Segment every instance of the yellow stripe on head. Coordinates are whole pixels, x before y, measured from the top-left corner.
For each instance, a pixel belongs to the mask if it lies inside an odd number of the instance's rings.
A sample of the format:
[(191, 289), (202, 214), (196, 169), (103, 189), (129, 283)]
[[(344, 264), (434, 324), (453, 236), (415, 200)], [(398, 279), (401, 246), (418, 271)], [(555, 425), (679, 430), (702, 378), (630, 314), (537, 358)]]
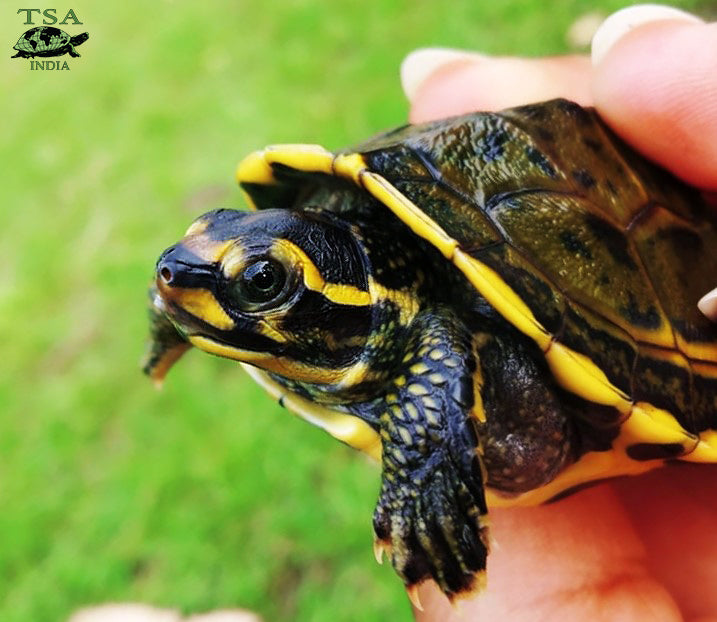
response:
[(210, 291), (203, 288), (182, 288), (176, 287), (168, 288), (159, 282), (158, 286), (164, 298), (172, 302), (195, 317), (220, 330), (227, 331), (234, 328), (235, 323), (227, 314)]
[(289, 255), (302, 266), (304, 284), (308, 289), (320, 293), (332, 302), (337, 304), (357, 306), (367, 306), (371, 304), (371, 296), (369, 292), (360, 289), (352, 285), (331, 283), (325, 281), (319, 270), (313, 262), (300, 247), (286, 239), (279, 239), (274, 243), (273, 253), (278, 257)]
[(192, 229), (196, 226), (198, 230), (203, 225), (205, 229), (207, 224), (199, 221), (193, 224), (189, 229), (186, 236), (182, 240), (181, 244), (198, 257), (208, 263), (214, 263), (219, 261), (233, 244), (233, 240), (223, 240), (219, 241), (213, 240), (208, 236), (200, 234), (195, 234)]
[(199, 335), (189, 335), (188, 339), (192, 345), (207, 352), (221, 357), (254, 364), (259, 365), (266, 361), (273, 359), (273, 355), (265, 352), (258, 352), (239, 348), (225, 344), (220, 343), (209, 338)]
[(209, 222), (205, 217), (200, 217), (191, 224), (185, 233), (185, 237), (190, 236), (196, 236), (204, 233), (207, 228)]
[(345, 368), (326, 368), (297, 361), (265, 352), (259, 352), (236, 347), (215, 341), (210, 338), (199, 335), (192, 335), (188, 337), (191, 344), (211, 354), (251, 364), (284, 377), (301, 382), (320, 384), (335, 384), (341, 381), (347, 375), (354, 377), (361, 375), (363, 368), (358, 364)]
[(227, 279), (231, 279), (237, 276), (246, 264), (247, 259), (244, 250), (238, 245), (234, 243), (234, 246), (225, 253), (222, 258), (222, 271)]

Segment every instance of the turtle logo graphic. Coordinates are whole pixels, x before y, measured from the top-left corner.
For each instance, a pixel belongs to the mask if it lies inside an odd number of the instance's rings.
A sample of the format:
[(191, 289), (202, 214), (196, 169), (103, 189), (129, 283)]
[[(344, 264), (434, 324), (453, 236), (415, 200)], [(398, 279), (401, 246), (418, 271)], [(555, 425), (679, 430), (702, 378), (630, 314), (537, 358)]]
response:
[(18, 52), (10, 58), (25, 58), (61, 56), (68, 53), (72, 58), (81, 56), (74, 48), (86, 41), (90, 37), (87, 32), (72, 36), (57, 28), (48, 26), (41, 26), (29, 29), (20, 37), (14, 48)]

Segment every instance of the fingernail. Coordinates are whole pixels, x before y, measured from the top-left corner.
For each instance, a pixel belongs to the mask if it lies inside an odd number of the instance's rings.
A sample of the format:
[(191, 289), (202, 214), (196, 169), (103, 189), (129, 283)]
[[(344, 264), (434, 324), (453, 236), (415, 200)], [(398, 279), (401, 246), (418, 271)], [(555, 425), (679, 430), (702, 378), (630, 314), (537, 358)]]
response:
[(591, 45), (591, 57), (593, 66), (599, 64), (618, 40), (633, 29), (641, 25), (651, 22), (667, 20), (679, 20), (696, 24), (705, 22), (696, 16), (676, 8), (655, 4), (640, 4), (621, 9), (608, 17), (598, 29), (593, 37)]
[(480, 60), (486, 57), (477, 53), (447, 48), (422, 48), (413, 51), (406, 56), (401, 65), (400, 72), (401, 85), (408, 100), (412, 101), (421, 85), (425, 82), (427, 78), (441, 68), (457, 61), (468, 60)]
[(717, 321), (717, 289), (716, 289), (709, 292), (698, 301), (697, 306), (703, 314), (712, 320)]

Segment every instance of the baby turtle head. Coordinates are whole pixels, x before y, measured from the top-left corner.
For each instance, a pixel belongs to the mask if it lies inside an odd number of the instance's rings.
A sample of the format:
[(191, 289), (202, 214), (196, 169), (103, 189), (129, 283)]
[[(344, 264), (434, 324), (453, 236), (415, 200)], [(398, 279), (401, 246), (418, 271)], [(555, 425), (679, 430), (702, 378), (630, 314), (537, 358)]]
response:
[[(372, 329), (373, 306), (369, 286), (367, 260), (360, 243), (352, 229), (331, 216), (277, 209), (250, 213), (224, 209), (207, 213), (193, 223), (182, 240), (163, 252), (156, 265), (155, 281), (152, 291), (153, 343), (145, 370), (159, 381), (188, 343), (211, 353), (251, 364), (289, 379), (303, 383), (335, 385), (357, 376), (360, 358)], [(175, 332), (167, 329), (170, 322)]]

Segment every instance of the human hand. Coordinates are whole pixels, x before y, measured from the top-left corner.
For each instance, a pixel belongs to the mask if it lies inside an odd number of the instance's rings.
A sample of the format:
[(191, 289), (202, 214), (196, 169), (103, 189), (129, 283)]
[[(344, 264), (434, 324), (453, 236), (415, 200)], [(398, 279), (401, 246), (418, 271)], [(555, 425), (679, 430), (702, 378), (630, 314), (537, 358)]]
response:
[[(717, 466), (678, 464), (640, 476), (601, 484), (556, 503), (540, 507), (490, 511), (495, 545), (488, 562), (488, 589), (474, 599), (460, 603), (458, 614), (433, 584), (424, 584), (418, 592), (425, 611), (416, 613), (417, 620), (573, 620), (687, 620), (704, 622), (717, 617)], [(686, 14), (662, 7), (654, 10), (648, 23), (634, 7), (608, 19), (593, 42), (593, 62), (582, 56), (543, 59), (491, 58), (447, 52), (437, 57), (435, 51), (414, 53), (403, 66), (402, 79), (411, 103), (410, 120), (417, 122), (478, 110), (491, 110), (564, 96), (584, 105), (594, 105), (614, 130), (641, 152), (691, 184), (710, 192), (717, 192), (717, 24), (705, 24)], [(702, 310), (717, 317), (717, 296)], [(630, 30), (628, 24), (646, 22)]]

